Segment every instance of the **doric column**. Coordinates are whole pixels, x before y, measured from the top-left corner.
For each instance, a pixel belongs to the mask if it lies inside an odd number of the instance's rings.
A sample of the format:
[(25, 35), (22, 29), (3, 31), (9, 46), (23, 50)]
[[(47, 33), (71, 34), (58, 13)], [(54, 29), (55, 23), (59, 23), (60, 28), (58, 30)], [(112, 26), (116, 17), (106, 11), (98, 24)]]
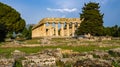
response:
[(41, 34), (41, 27), (38, 27), (39, 31), (39, 36), (43, 36)]
[(61, 23), (61, 36), (64, 36), (64, 25), (65, 24)]
[(78, 23), (78, 28), (80, 25), (80, 23)]
[(75, 30), (75, 25), (76, 24), (72, 23), (72, 36), (74, 36)]
[(52, 36), (52, 23), (50, 23), (49, 26), (49, 36)]
[(44, 22), (43, 27), (43, 36), (46, 36), (46, 24)]
[(58, 36), (58, 23), (56, 23), (55, 26), (55, 36)]
[(67, 23), (67, 36), (71, 35), (69, 33), (69, 23)]

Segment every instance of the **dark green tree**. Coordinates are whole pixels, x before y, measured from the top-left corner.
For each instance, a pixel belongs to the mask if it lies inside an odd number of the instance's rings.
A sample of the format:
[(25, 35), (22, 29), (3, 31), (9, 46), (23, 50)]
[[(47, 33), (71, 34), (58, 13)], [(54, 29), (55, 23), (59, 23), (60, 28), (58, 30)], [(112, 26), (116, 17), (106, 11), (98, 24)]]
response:
[(25, 39), (27, 37), (29, 32), (27, 28), (25, 27), (23, 31), (22, 30), (22, 35)]
[(119, 32), (119, 28), (118, 25), (116, 25), (110, 28), (111, 32), (111, 36), (116, 37), (118, 37)]
[[(1, 24), (0, 29), (1, 31), (0, 33), (1, 37), (3, 34), (4, 39), (6, 35), (6, 34), (14, 32), (17, 33), (21, 32), (24, 28), (26, 24), (25, 23), (24, 19), (22, 19), (20, 15), (16, 10), (9, 6), (0, 2), (0, 26)], [(3, 32), (5, 33), (1, 33), (2, 32)], [(5, 30), (4, 31), (4, 29), (5, 29)]]
[(26, 39), (32, 39), (32, 26), (33, 28), (32, 24), (31, 27), (30, 25), (28, 29), (29, 31), (28, 38)]
[(22, 32), (22, 36), (26, 39), (31, 39), (32, 37), (31, 38), (32, 34), (32, 25), (30, 25), (29, 27), (28, 25), (28, 29), (26, 26)]
[(120, 37), (120, 27), (119, 25), (118, 32), (118, 37)]
[(103, 14), (101, 14), (99, 8), (100, 8), (99, 3), (92, 2), (88, 2), (90, 3), (85, 4), (83, 8), (82, 9), (82, 13), (80, 15), (80, 19), (83, 20), (81, 24), (81, 25), (76, 32), (77, 35), (82, 35), (90, 33), (92, 35), (98, 36), (103, 35)]
[(6, 27), (6, 31), (9, 32), (16, 32), (16, 33), (20, 32), (24, 29), (25, 25), (25, 23), (24, 19), (22, 19), (20, 15), (16, 10), (9, 6), (0, 2), (0, 23), (5, 25)]
[(6, 37), (6, 33), (5, 29), (6, 31), (5, 25), (0, 23), (0, 42), (4, 41), (4, 38)]
[(104, 27), (104, 31), (103, 35), (106, 36), (112, 36), (112, 34), (111, 27)]
[(117, 25), (110, 27), (105, 27), (104, 30), (104, 34), (110, 36), (116, 37), (120, 37), (120, 27)]

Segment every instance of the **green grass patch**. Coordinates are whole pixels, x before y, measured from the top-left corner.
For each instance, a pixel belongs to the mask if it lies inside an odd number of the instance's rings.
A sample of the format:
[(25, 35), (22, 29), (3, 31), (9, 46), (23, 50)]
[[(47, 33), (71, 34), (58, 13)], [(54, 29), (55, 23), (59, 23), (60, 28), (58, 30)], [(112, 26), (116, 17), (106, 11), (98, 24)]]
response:
[[(47, 46), (41, 47), (43, 46), (39, 47), (25, 47), (11, 48), (0, 48), (0, 55), (6, 55), (4, 56), (8, 57), (12, 54), (10, 53), (13, 52), (15, 50), (19, 50), (28, 54), (33, 53), (35, 53), (41, 51), (45, 49), (57, 49), (55, 48), (67, 49), (79, 52), (86, 52), (91, 51), (95, 49), (102, 50), (108, 50), (114, 48), (118, 48), (118, 46), (114, 46), (110, 47), (112, 46), (108, 47), (100, 47), (92, 45), (90, 46), (68, 46), (65, 45), (61, 46)], [(119, 47), (120, 49), (120, 46)]]
[(116, 43), (120, 44), (120, 40), (105, 40), (101, 42), (104, 43), (111, 44)]
[(39, 39), (30, 39), (32, 40), (27, 40), (23, 41), (24, 43), (29, 44), (40, 44), (41, 42), (41, 40)]

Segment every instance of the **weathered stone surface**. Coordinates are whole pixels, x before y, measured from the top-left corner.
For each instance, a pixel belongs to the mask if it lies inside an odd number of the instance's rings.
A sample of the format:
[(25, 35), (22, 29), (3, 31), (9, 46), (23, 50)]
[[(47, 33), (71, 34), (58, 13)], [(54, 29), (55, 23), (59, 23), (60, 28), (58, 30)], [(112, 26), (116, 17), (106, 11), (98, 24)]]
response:
[(44, 54), (39, 54), (41, 55), (28, 56), (24, 57), (26, 58), (26, 60), (22, 60), (22, 63), (23, 67), (52, 67), (53, 66), (54, 67), (56, 64), (55, 60), (56, 62), (56, 58), (55, 57)]
[(0, 67), (13, 67), (15, 62), (14, 59), (9, 59), (3, 58), (5, 59), (0, 59)]
[(11, 53), (14, 59), (17, 59), (25, 56), (25, 52), (22, 52), (18, 50), (16, 50)]
[(85, 60), (80, 60), (75, 63), (74, 66), (75, 67), (112, 67), (112, 63), (108, 61), (99, 59), (83, 59)]
[(44, 46), (51, 43), (50, 39), (51, 41), (51, 38), (43, 38), (41, 41), (42, 46)]
[(62, 49), (58, 48), (56, 49), (47, 49), (42, 51), (42, 53), (52, 56), (56, 57), (57, 58), (63, 58), (62, 51)]
[(112, 56), (116, 56), (120, 57), (120, 48), (116, 48), (114, 49), (110, 49), (109, 52)]
[(102, 58), (100, 59), (108, 58), (109, 57), (109, 53), (105, 51), (101, 50), (95, 50), (91, 52), (90, 53), (96, 58)]
[[(0, 67), (8, 67), (6, 66), (12, 67), (16, 61), (14, 61), (15, 58), (15, 60), (17, 59), (21, 59), (22, 61), (22, 63), (23, 67), (68, 67), (66, 66), (71, 67), (112, 67), (117, 66), (119, 67), (120, 65), (120, 48), (113, 49), (107, 50), (109, 51), (97, 50), (95, 48), (95, 50), (88, 52), (75, 52), (72, 50), (70, 50), (58, 48), (56, 49), (46, 49), (42, 51), (37, 53), (33, 53), (25, 55), (25, 53), (18, 50), (16, 50), (11, 53), (13, 56), (13, 60), (5, 59), (3, 60), (3, 57), (5, 56), (0, 55), (0, 56), (2, 59), (0, 59)], [(64, 66), (59, 66), (60, 64)], [(22, 59), (20, 58), (21, 56), (22, 58)], [(112, 66), (113, 65), (115, 66)]]

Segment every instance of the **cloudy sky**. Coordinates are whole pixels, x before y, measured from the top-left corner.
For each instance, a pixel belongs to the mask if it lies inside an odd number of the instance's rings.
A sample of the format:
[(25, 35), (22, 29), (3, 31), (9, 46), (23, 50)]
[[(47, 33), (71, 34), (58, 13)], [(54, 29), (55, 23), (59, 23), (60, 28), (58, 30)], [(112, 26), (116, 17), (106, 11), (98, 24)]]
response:
[(104, 19), (103, 17), (104, 22), (104, 26), (112, 26), (116, 25), (116, 24), (120, 26), (120, 0), (0, 0), (0, 2), (7, 4), (10, 6), (11, 6), (19, 12), (21, 13), (21, 15), (25, 20), (27, 24), (37, 24), (42, 18), (51, 17), (62, 17), (73, 18), (71, 17), (79, 18), (79, 12), (80, 14), (82, 10), (81, 9), (84, 5), (84, 3), (87, 3), (91, 1), (100, 3), (101, 9), (100, 7), (101, 13), (104, 13)]

